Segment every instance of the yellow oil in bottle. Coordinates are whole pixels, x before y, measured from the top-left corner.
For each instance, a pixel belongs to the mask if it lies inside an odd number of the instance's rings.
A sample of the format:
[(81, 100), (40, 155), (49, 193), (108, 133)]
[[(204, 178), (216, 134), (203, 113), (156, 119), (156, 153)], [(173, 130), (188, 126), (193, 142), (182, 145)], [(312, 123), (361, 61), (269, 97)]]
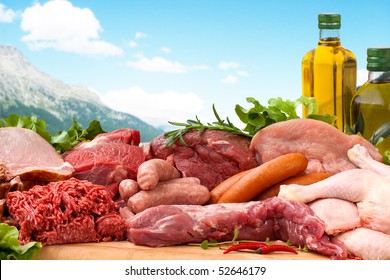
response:
[[(364, 130), (362, 134), (365, 139), (370, 139), (374, 132), (383, 124), (390, 121), (390, 80), (387, 82), (383, 82), (377, 83), (367, 82), (360, 87), (351, 104), (351, 121), (355, 125), (360, 113), (364, 121)], [(376, 146), (379, 152), (383, 154), (385, 150), (390, 149), (390, 137), (387, 137)]]
[[(356, 59), (354, 54), (350, 51), (342, 47), (338, 33), (338, 28), (335, 29), (326, 29), (320, 30), (320, 39), (316, 48), (306, 53), (302, 60), (302, 95), (308, 97), (315, 97), (319, 106), (318, 114), (328, 114), (337, 116), (336, 126), (343, 132), (346, 124), (350, 124), (350, 103), (356, 91)], [(308, 112), (303, 107), (303, 116), (306, 117)]]

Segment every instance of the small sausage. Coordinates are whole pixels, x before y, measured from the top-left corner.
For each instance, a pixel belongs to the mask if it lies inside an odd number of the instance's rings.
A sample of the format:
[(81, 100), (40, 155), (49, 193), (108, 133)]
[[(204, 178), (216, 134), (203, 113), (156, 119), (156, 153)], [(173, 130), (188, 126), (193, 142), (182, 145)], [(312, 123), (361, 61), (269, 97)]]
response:
[(160, 205), (173, 205), (177, 204), (198, 205), (206, 204), (209, 199), (210, 194), (208, 188), (200, 184), (199, 178), (188, 177), (186, 178), (182, 178), (165, 181), (160, 183), (153, 189), (146, 191), (142, 190), (128, 199), (127, 205), (133, 213), (138, 213), (148, 208)]
[(157, 186), (158, 182), (171, 179), (180, 178), (181, 176), (180, 172), (170, 163), (162, 159), (151, 159), (144, 162), (138, 167), (137, 176), (137, 180), (139, 187), (143, 190), (151, 190)]
[(281, 182), (267, 189), (261, 193), (253, 200), (264, 200), (271, 197), (276, 196), (277, 196), (280, 190), (280, 186), (283, 185), (295, 184), (304, 185), (309, 185), (317, 182), (332, 176), (332, 174), (328, 173), (309, 173), (311, 174), (306, 174), (299, 176), (292, 177)]
[(217, 203), (218, 199), (234, 184), (243, 176), (251, 171), (251, 169), (243, 171), (242, 171), (230, 177), (223, 181), (211, 190), (210, 195), (210, 199), (208, 203), (209, 204), (213, 204)]
[(234, 184), (222, 195), (218, 201), (218, 203), (245, 202), (252, 200), (260, 193), (266, 189), (286, 179), (297, 175), (301, 173), (306, 169), (308, 162), (304, 154), (300, 153), (290, 153), (278, 157), (262, 164), (252, 170), (241, 178)]
[(140, 191), (140, 189), (137, 182), (135, 180), (129, 179), (124, 179), (126, 180), (122, 180), (119, 185), (119, 193), (122, 199), (126, 202), (127, 202), (130, 197), (139, 191)]

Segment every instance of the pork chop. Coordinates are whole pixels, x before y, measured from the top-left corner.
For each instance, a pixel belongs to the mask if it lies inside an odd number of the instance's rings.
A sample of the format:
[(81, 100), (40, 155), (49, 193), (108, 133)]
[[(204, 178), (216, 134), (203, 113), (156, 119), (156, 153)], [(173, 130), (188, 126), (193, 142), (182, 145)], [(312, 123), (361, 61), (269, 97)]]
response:
[(331, 125), (318, 120), (302, 118), (300, 119), (294, 119), (273, 124), (259, 131), (252, 139), (250, 149), (256, 153), (256, 158), (260, 164), (266, 162), (284, 154), (295, 152), (304, 153), (309, 162), (306, 173), (323, 172), (334, 174), (350, 169), (357, 168), (349, 159), (346, 152), (356, 144), (359, 144), (367, 148), (368, 152), (375, 161), (382, 161), (382, 157), (372, 144), (362, 137), (355, 135), (348, 135), (340, 131)]

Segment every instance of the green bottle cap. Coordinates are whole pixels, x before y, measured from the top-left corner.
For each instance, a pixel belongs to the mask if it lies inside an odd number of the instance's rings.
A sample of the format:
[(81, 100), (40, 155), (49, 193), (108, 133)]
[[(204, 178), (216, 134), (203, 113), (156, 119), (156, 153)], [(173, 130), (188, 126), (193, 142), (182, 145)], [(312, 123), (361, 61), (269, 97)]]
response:
[(341, 18), (340, 14), (330, 13), (323, 13), (318, 15), (318, 28), (321, 29), (340, 29), (341, 25)]
[(367, 70), (372, 71), (390, 71), (390, 47), (377, 47), (375, 48), (368, 48), (367, 51)]

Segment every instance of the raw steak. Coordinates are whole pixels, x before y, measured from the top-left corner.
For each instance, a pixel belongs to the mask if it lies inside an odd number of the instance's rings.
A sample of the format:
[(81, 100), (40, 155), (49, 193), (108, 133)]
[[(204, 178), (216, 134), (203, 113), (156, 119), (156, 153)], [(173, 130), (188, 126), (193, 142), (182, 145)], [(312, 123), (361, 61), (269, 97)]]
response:
[(196, 177), (200, 179), (202, 185), (212, 189), (221, 182), (231, 176), (241, 171), (249, 169), (258, 165), (255, 158), (254, 153), (249, 150), (250, 139), (242, 136), (236, 135), (226, 132), (214, 130), (206, 130), (202, 131), (196, 130), (191, 130), (182, 137), (187, 146), (183, 144), (180, 140), (176, 141), (172, 146), (165, 147), (169, 140), (162, 135), (154, 139), (150, 143), (150, 151), (153, 157), (172, 160), (177, 169), (182, 173), (184, 177)]
[(44, 186), (35, 186), (29, 190), (24, 192), (15, 191), (8, 194), (6, 202), (9, 214), (19, 224), (19, 239), (22, 244), (35, 240), (40, 242), (44, 245), (84, 242), (91, 242), (117, 240), (123, 240), (125, 236), (126, 228), (125, 222), (117, 212), (116, 205), (113, 201), (106, 187), (92, 184), (93, 183), (72, 178), (64, 181), (54, 182)]
[(0, 198), (4, 198), (10, 189), (15, 190), (24, 190), (28, 188), (29, 182), (41, 182), (45, 183), (52, 181), (64, 180), (70, 178), (74, 171), (73, 167), (68, 163), (64, 161), (61, 157), (49, 143), (39, 135), (33, 131), (27, 129), (15, 127), (0, 128)]
[(347, 151), (352, 148), (355, 144), (359, 144), (365, 147), (373, 158), (378, 161), (382, 161), (382, 157), (372, 144), (360, 136), (354, 135), (348, 135), (340, 131), (334, 127), (322, 121), (304, 118), (300, 119), (294, 119), (273, 124), (261, 130), (253, 137), (250, 148), (256, 155), (257, 160), (261, 164), (284, 154), (295, 152), (304, 153), (309, 162), (307, 169), (307, 173), (320, 172), (325, 172), (334, 174), (345, 170), (357, 168), (348, 158)]
[(239, 232), (238, 240), (263, 240), (267, 239), (289, 241), (295, 245), (306, 245), (310, 249), (335, 259), (346, 259), (347, 251), (341, 242), (331, 241), (324, 232), (325, 225), (308, 206), (302, 203), (285, 200), (274, 197), (267, 200), (242, 203), (220, 204), (214, 204), (203, 206), (173, 205), (162, 205), (148, 209), (126, 220), (128, 226), (127, 233), (127, 239), (136, 244), (151, 246), (166, 246), (182, 244), (193, 242), (201, 242), (205, 240), (229, 241), (233, 238), (235, 227)]
[(96, 184), (103, 185), (109, 188), (113, 196), (118, 193), (118, 184), (125, 179), (136, 179), (136, 176), (139, 165), (146, 159), (142, 147), (130, 145), (124, 143), (108, 142), (95, 145), (86, 148), (74, 150), (74, 151), (65, 155), (64, 160), (72, 164), (75, 170), (74, 177), (83, 180), (87, 180)]

